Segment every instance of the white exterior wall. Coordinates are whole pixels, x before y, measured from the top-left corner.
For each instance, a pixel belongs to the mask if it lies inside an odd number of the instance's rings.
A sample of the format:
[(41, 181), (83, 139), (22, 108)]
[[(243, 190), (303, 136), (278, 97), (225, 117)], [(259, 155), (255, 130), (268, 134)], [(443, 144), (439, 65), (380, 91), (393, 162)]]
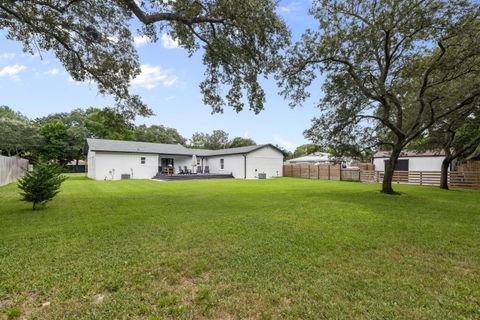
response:
[[(132, 179), (150, 179), (156, 175), (158, 171), (158, 154), (129, 153), (113, 152), (102, 152), (96, 151), (91, 160), (89, 156), (88, 177), (98, 180), (120, 180), (122, 174), (130, 174)], [(141, 164), (141, 157), (145, 157), (145, 164)], [(93, 163), (93, 169), (90, 173), (91, 163)]]
[(247, 155), (247, 178), (258, 178), (258, 173), (266, 173), (267, 178), (278, 177), (283, 176), (283, 154), (276, 149), (269, 146), (256, 150), (252, 152)]
[[(258, 173), (266, 173), (267, 178), (283, 176), (283, 154), (274, 148), (268, 146), (246, 154), (246, 178), (251, 179), (258, 178)], [(210, 173), (219, 174), (231, 174), (236, 178), (245, 178), (245, 159), (243, 154), (236, 154), (234, 155), (228, 155), (208, 157), (204, 162), (204, 166), (209, 166)], [(220, 169), (220, 159), (224, 159), (224, 170)]]
[[(122, 174), (130, 174), (132, 179), (150, 179), (156, 175), (161, 164), (161, 158), (174, 158), (174, 164), (176, 174), (179, 166), (192, 169), (192, 156), (176, 156), (157, 154), (129, 153), (115, 152), (89, 151), (87, 160), (88, 164), (88, 177), (92, 179), (101, 180), (120, 180)], [(268, 146), (247, 154), (246, 163), (246, 174), (248, 179), (258, 178), (258, 173), (266, 173), (267, 178), (275, 177), (283, 175), (283, 154), (274, 148)], [(245, 173), (244, 164), (245, 159), (242, 153), (233, 155), (223, 155), (219, 156), (205, 157), (203, 162), (203, 166), (209, 166), (210, 173), (215, 174), (231, 174), (236, 178), (244, 178)], [(224, 159), (224, 169), (220, 168), (220, 159)], [(141, 164), (141, 156), (146, 158), (145, 164)], [(201, 157), (197, 157), (201, 162)]]
[[(236, 178), (244, 178), (244, 157), (240, 153), (236, 155), (228, 155), (209, 157), (204, 162), (204, 166), (209, 166), (210, 173), (217, 174), (232, 174)], [(224, 169), (221, 169), (220, 163), (220, 159), (224, 159)]]
[[(424, 156), (426, 157), (399, 157), (399, 160), (408, 159), (409, 161), (409, 171), (441, 171), (441, 166), (444, 156), (440, 156), (430, 157)], [(388, 158), (374, 158), (375, 171), (385, 171), (385, 160), (388, 160)]]

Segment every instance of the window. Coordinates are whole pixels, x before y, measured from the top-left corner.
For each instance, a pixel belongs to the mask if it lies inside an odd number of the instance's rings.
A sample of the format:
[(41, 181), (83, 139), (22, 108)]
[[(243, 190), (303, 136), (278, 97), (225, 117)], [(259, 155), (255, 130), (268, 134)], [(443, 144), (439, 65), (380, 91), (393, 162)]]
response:
[[(409, 159), (398, 159), (395, 164), (395, 166), (394, 170), (397, 171), (408, 171), (409, 169)], [(388, 161), (389, 160), (384, 160), (385, 162), (385, 169)]]
[(224, 167), (224, 159), (220, 159), (220, 169), (222, 169), (223, 171)]
[(141, 157), (141, 164), (145, 164), (146, 160), (146, 158), (145, 157)]

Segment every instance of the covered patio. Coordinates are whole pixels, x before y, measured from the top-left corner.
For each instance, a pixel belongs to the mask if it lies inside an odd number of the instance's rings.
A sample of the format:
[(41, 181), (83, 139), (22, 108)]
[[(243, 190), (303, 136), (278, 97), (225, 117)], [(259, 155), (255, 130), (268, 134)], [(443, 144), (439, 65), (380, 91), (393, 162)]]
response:
[(168, 176), (188, 174), (196, 174), (197, 172), (202, 173), (204, 172), (204, 157), (198, 157), (195, 155), (174, 155), (160, 154), (158, 157), (158, 172), (157, 176), (160, 175)]

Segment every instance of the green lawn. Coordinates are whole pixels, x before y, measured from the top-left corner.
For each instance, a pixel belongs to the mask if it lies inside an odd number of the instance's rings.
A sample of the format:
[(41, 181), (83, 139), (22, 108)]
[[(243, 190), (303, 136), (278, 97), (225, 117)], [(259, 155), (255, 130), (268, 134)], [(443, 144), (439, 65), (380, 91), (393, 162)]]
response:
[(220, 180), (167, 182), (145, 181), (92, 181), (76, 175), (65, 182), (62, 193), (44, 210), (32, 212), (29, 204), (21, 202), (14, 184), (0, 188), (0, 316), (43, 318), (176, 318), (267, 319), (287, 318), (462, 319), (480, 319), (480, 192), (465, 190), (446, 191), (428, 187), (396, 186), (401, 196), (389, 196), (378, 193), (379, 185), (286, 178), (266, 180)]

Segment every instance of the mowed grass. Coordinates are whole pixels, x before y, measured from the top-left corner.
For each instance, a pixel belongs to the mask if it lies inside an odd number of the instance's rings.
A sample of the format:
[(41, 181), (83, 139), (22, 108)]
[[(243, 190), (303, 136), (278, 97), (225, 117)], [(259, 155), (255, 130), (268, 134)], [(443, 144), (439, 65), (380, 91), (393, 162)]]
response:
[(403, 195), (389, 196), (378, 193), (379, 185), (286, 178), (266, 180), (219, 180), (166, 182), (146, 181), (92, 181), (76, 175), (64, 183), (61, 194), (43, 210), (32, 212), (28, 203), (20, 202), (15, 184), (0, 188), (0, 317), (63, 318), (121, 318), (289, 319), (365, 319), (480, 319), (480, 192), (468, 190), (443, 191), (436, 188), (412, 186), (395, 186)]

